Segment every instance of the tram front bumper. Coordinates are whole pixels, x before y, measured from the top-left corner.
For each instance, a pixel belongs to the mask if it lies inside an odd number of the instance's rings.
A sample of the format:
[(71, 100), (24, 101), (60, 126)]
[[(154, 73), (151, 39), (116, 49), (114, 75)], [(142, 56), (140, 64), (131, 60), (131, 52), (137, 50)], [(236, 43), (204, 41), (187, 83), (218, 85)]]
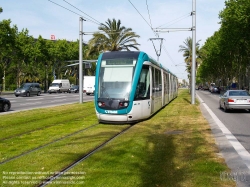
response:
[(115, 122), (127, 122), (128, 120), (128, 116), (126, 115), (118, 115), (102, 114), (98, 114), (98, 117), (99, 121)]

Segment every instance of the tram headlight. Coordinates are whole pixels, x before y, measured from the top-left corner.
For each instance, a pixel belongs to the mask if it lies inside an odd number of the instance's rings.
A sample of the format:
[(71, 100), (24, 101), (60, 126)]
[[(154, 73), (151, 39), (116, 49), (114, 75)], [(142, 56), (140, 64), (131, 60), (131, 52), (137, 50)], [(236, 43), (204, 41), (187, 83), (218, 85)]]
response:
[(98, 106), (100, 107), (104, 107), (105, 106), (105, 102), (98, 102)]
[(122, 107), (128, 107), (128, 102), (119, 102), (119, 106)]

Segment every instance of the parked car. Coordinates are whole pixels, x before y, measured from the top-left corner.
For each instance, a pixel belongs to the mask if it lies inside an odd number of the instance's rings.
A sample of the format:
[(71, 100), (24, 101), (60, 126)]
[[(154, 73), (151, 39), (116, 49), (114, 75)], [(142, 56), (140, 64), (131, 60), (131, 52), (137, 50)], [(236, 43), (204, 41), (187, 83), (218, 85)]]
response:
[(31, 95), (35, 95), (39, 96), (41, 93), (41, 89), (39, 83), (25, 83), (21, 85), (21, 87), (15, 90), (14, 93), (16, 97), (21, 96), (25, 96), (29, 97)]
[(212, 90), (215, 86), (215, 83), (211, 83), (209, 87), (209, 91), (212, 92)]
[(73, 93), (71, 92), (78, 93), (79, 91), (79, 85), (73, 85), (73, 87), (72, 85), (70, 89), (69, 87), (69, 93)]
[(220, 88), (216, 86), (213, 86), (212, 90), (211, 88), (211, 93), (220, 93)]
[(209, 90), (209, 89), (208, 85), (204, 85), (203, 88), (203, 90)]
[(6, 112), (11, 108), (11, 104), (9, 100), (4, 98), (0, 97), (0, 111), (5, 112)]
[(225, 112), (228, 112), (228, 110), (239, 109), (248, 109), (249, 112), (250, 110), (250, 97), (249, 93), (245, 90), (229, 90), (224, 93), (224, 94), (220, 96), (219, 102), (219, 106), (221, 109), (223, 108)]

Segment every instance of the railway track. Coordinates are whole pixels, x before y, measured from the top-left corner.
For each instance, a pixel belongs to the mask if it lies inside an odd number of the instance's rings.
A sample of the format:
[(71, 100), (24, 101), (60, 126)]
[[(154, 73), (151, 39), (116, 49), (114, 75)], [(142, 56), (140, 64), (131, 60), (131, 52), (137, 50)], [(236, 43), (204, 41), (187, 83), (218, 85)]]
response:
[(92, 150), (85, 154), (80, 158), (74, 162), (64, 168), (58, 172), (53, 175), (42, 181), (41, 182), (38, 186), (39, 187), (43, 187), (48, 185), (54, 181), (55, 180), (59, 178), (65, 173), (67, 172), (74, 167), (95, 153), (102, 148), (111, 141), (115, 139), (117, 137), (121, 135), (125, 132), (129, 130), (132, 126), (133, 125), (131, 125), (121, 131), (109, 139), (103, 142), (103, 143), (96, 147)]
[(46, 147), (52, 144), (65, 139), (80, 133), (90, 129), (93, 128), (99, 124), (97, 123), (98, 124), (94, 124), (88, 127), (74, 132), (70, 134), (68, 134), (65, 136), (50, 142), (41, 146), (37, 147), (36, 148), (25, 152), (14, 157), (8, 159), (2, 162), (0, 162), (0, 166), (1, 165), (11, 161), (26, 155), (33, 152)]

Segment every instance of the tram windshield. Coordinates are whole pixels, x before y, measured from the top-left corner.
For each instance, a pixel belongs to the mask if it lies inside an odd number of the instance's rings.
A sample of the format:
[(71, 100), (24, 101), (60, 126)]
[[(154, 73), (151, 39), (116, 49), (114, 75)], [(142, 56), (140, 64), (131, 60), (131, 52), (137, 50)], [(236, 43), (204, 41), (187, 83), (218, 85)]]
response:
[(113, 59), (109, 60), (103, 60), (101, 64), (101, 67), (99, 77), (99, 90), (98, 97), (101, 98), (116, 98), (128, 100), (130, 93), (131, 89), (131, 85), (134, 71), (135, 63), (136, 65), (136, 60), (130, 59)]

